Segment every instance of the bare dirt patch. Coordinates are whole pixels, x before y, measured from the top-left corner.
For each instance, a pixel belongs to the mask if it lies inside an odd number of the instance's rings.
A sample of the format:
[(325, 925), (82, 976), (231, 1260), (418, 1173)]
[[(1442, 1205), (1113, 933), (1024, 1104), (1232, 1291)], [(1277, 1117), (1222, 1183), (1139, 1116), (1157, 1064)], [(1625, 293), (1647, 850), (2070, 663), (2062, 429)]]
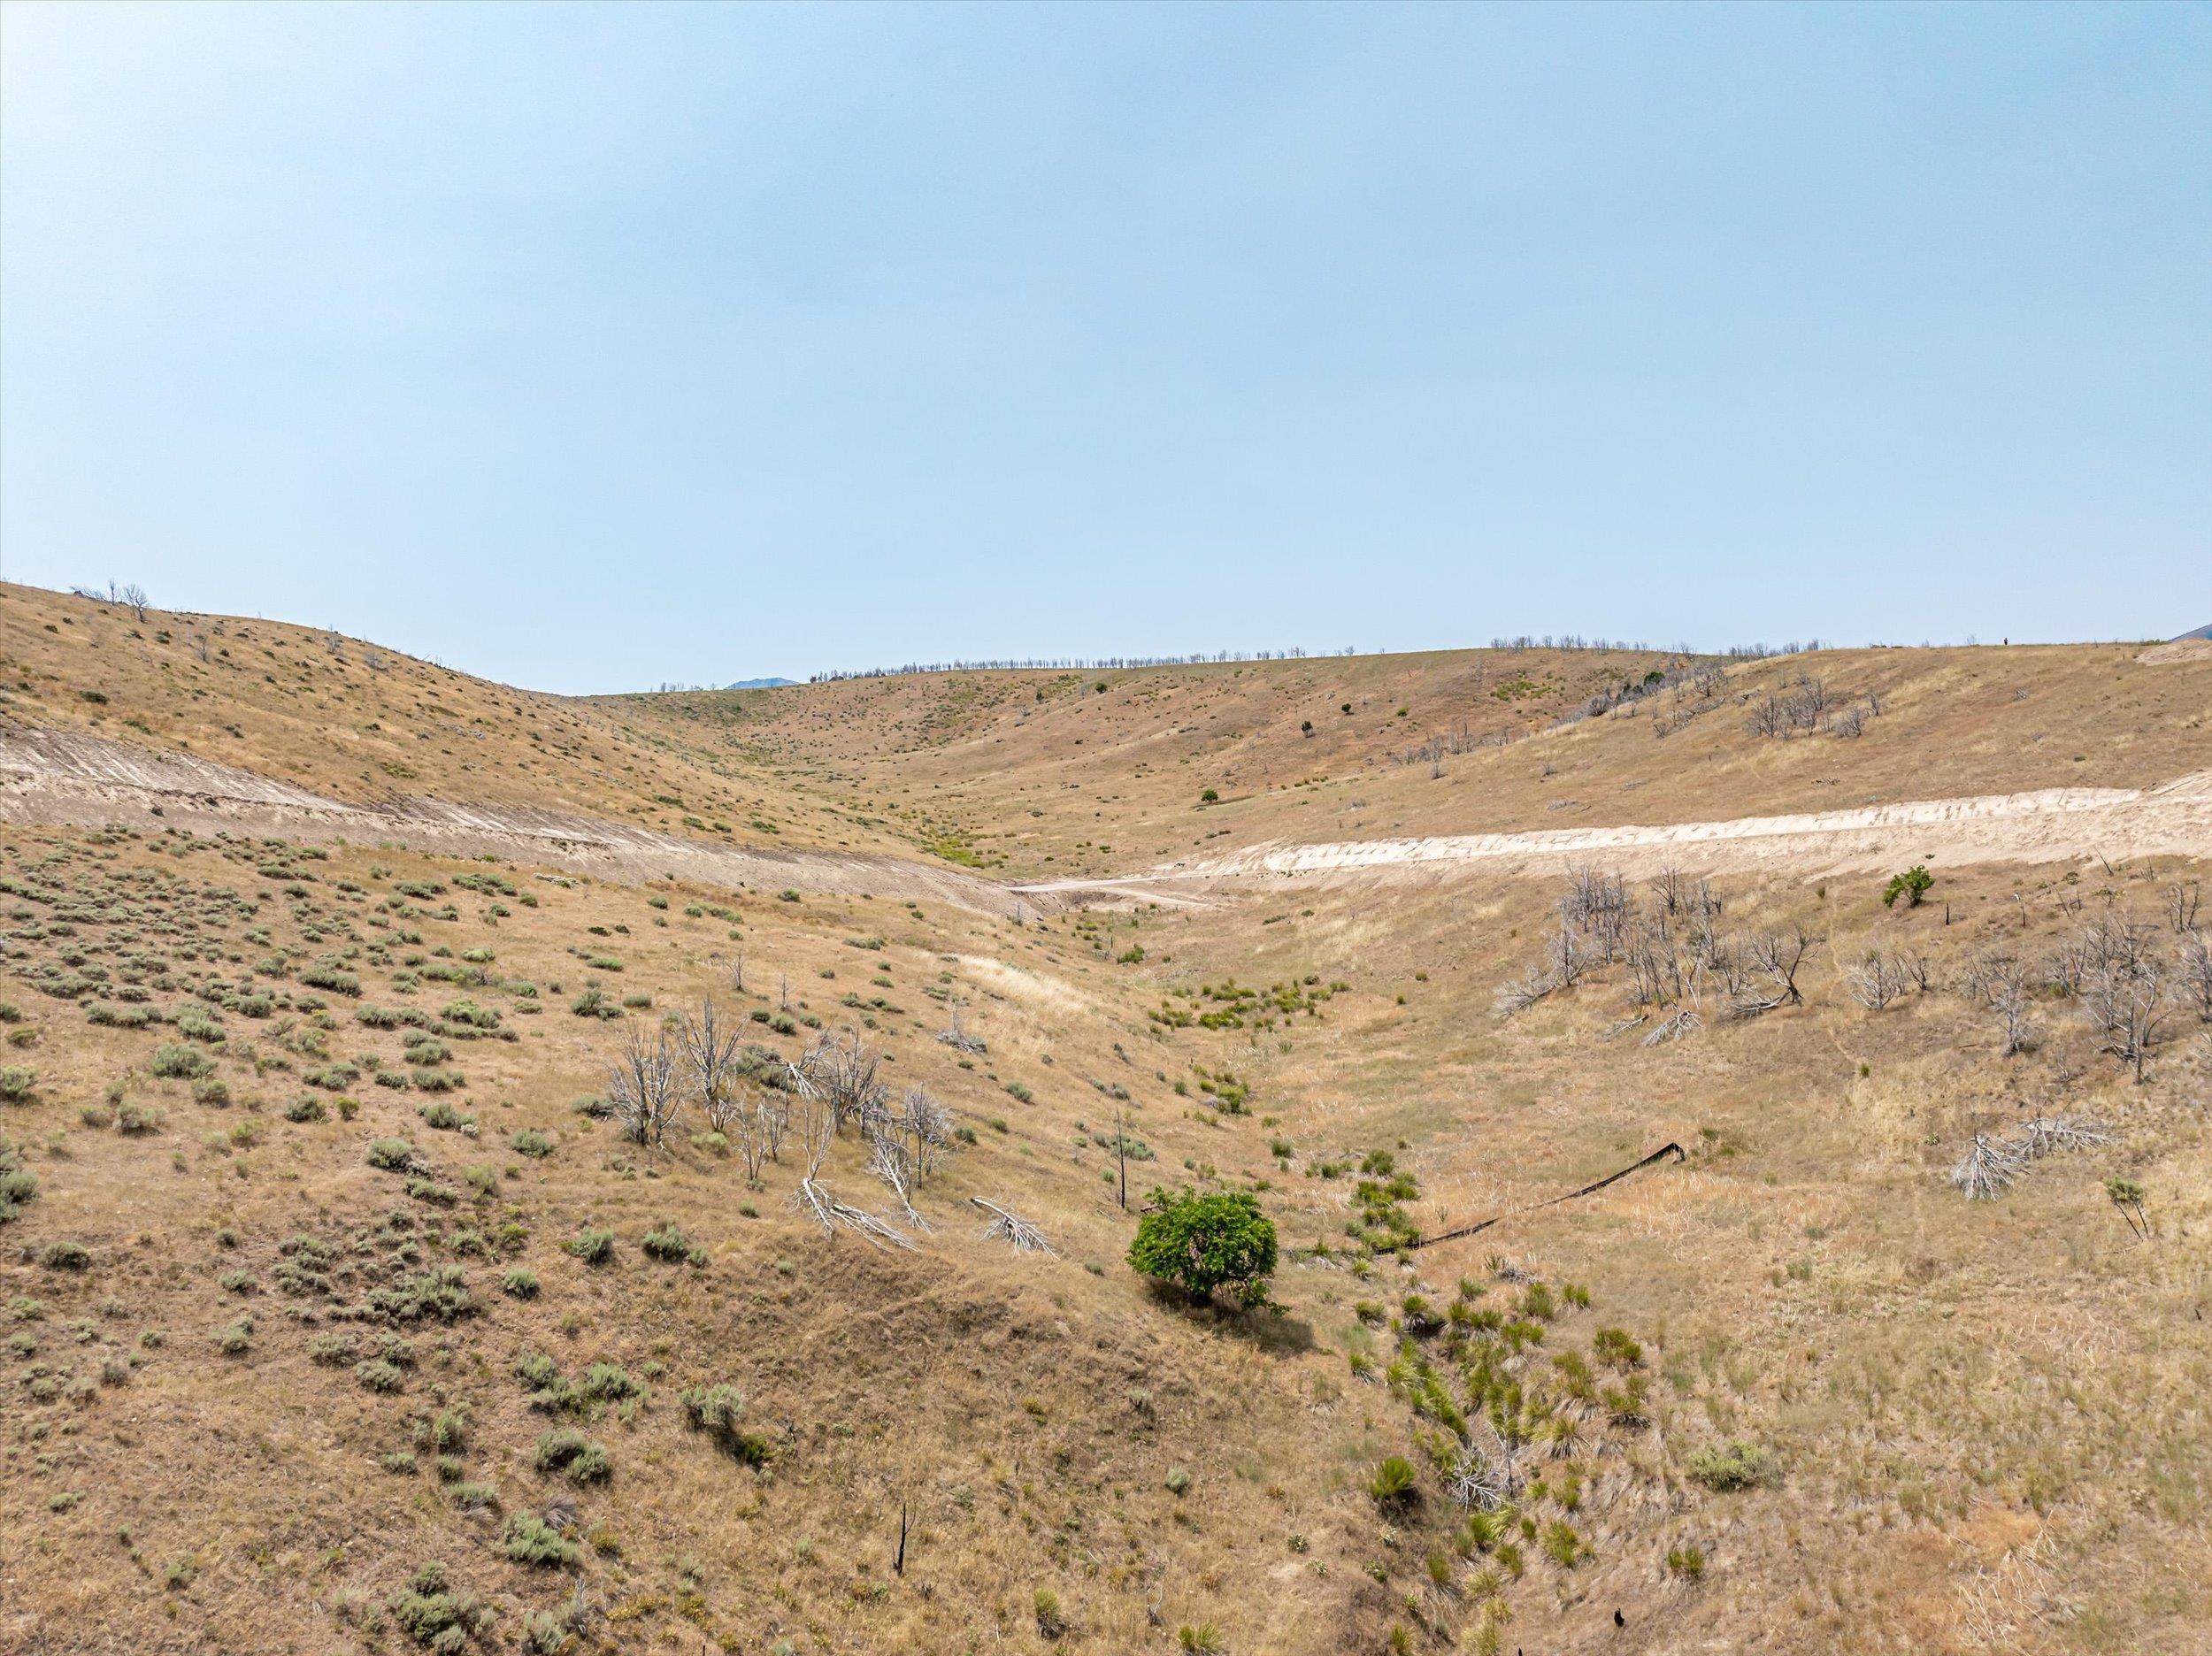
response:
[(1445, 873), (1458, 866), (1483, 866), (1487, 871), (1549, 875), (1595, 856), (1640, 874), (1671, 865), (1701, 871), (1839, 870), (1905, 862), (2042, 862), (2170, 855), (2212, 856), (2212, 770), (2146, 789), (2069, 788), (1710, 822), (1255, 847), (1213, 859), (1190, 859), (1120, 881), (1056, 882), (1021, 888), (1041, 898), (1080, 889), (1338, 878), (1410, 872)]

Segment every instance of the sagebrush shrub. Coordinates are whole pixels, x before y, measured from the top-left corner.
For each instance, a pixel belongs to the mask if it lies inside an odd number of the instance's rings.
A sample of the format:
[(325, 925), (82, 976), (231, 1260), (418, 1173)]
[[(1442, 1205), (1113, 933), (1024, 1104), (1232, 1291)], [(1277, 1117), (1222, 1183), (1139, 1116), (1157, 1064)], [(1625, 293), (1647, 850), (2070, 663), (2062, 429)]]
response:
[(548, 1568), (568, 1568), (580, 1561), (580, 1550), (542, 1519), (531, 1514), (514, 1514), (509, 1520), (503, 1544), (507, 1558), (517, 1562)]
[(403, 1389), (405, 1376), (399, 1368), (380, 1359), (372, 1359), (357, 1363), (353, 1371), (357, 1381), (369, 1391), (386, 1393), (396, 1392)]
[(1780, 1482), (1781, 1469), (1773, 1454), (1760, 1447), (1737, 1439), (1724, 1445), (1700, 1450), (1689, 1455), (1686, 1465), (1690, 1476), (1712, 1491), (1726, 1492), (1757, 1487), (1770, 1487)]
[(569, 1253), (588, 1264), (600, 1266), (612, 1258), (615, 1238), (611, 1230), (587, 1227), (564, 1246)]
[(157, 1048), (149, 1063), (150, 1073), (160, 1077), (195, 1080), (211, 1074), (215, 1067), (204, 1052), (180, 1043), (165, 1043)]
[(685, 1390), (680, 1395), (691, 1427), (705, 1433), (726, 1453), (748, 1465), (764, 1465), (771, 1453), (765, 1438), (741, 1430), (741, 1423), (745, 1406), (743, 1395), (736, 1386), (726, 1383)]
[(576, 1430), (564, 1427), (542, 1435), (534, 1453), (534, 1466), (541, 1472), (562, 1471), (572, 1484), (580, 1485), (606, 1482), (611, 1474), (611, 1462), (604, 1448)]

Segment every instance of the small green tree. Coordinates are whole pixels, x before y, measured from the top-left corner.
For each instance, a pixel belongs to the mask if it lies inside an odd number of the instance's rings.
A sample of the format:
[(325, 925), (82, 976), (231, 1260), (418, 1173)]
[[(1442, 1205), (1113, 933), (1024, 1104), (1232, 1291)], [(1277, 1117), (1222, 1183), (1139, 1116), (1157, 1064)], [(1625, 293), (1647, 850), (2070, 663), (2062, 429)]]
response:
[(1886, 907), (1893, 907), (1900, 897), (1905, 898), (1908, 908), (1919, 906), (1925, 894), (1934, 883), (1932, 876), (1924, 865), (1916, 864), (1905, 871), (1892, 877), (1884, 892), (1883, 900)]
[(1225, 1288), (1240, 1306), (1263, 1304), (1278, 1256), (1276, 1230), (1251, 1195), (1241, 1193), (1201, 1195), (1187, 1188), (1179, 1198), (1156, 1188), (1152, 1193), (1152, 1209), (1142, 1220), (1127, 1257), (1132, 1269), (1151, 1278), (1179, 1286), (1195, 1300), (1205, 1300)]
[(2147, 1193), (2143, 1186), (2136, 1180), (2116, 1176), (2104, 1180), (2104, 1187), (2108, 1198), (2128, 1223), (2131, 1231), (2147, 1242), (2150, 1234), (2145, 1207)]

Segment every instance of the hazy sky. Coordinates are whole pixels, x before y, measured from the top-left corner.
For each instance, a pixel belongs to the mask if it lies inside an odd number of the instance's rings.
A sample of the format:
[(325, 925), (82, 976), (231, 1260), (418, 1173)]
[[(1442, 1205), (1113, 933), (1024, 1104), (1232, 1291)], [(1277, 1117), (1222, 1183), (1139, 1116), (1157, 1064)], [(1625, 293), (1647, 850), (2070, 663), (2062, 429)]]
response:
[(2212, 617), (2212, 7), (1731, 7), (109, 5), (0, 8), (0, 574), (43, 585), (136, 579), (162, 603), (325, 624), (534, 687), (595, 690), (964, 656), (1463, 644), (1502, 632), (1571, 631), (1669, 641), (2162, 636)]

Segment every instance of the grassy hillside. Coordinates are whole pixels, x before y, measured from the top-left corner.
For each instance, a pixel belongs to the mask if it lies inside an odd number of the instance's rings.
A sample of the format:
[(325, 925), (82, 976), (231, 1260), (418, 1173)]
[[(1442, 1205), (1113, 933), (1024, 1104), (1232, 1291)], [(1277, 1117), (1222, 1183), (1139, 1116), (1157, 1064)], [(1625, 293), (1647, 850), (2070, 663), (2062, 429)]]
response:
[[(227, 833), (0, 824), (0, 1649), (356, 1651), (1162, 1652), (2195, 1652), (2212, 1622), (2212, 1322), (2202, 1103), (2212, 1074), (2194, 863), (2171, 860), (1944, 870), (1916, 907), (1872, 874), (1598, 886), (1476, 874), (1391, 890), (1320, 886), (1021, 923), (927, 901), (585, 879), (517, 862)], [(10, 594), (10, 716), (191, 750), (336, 794), (364, 768), (313, 748), (312, 713), (407, 732), (418, 789), (637, 815), (657, 786), (722, 784), (782, 822), (1030, 866), (1132, 865), (1175, 836), (1341, 835), (1405, 822), (1543, 826), (1560, 777), (1596, 821), (1793, 807), (1809, 796), (2147, 782), (2204, 766), (2205, 668), (2103, 651), (1888, 653), (1758, 664), (1576, 724), (1500, 700), (1523, 740), (1399, 766), (1384, 745), (1453, 727), (1454, 702), (1519, 657), (1384, 658), (1202, 669), (1101, 677), (886, 680), (649, 703), (571, 705), (342, 648), (347, 673), (293, 654), (250, 671), (160, 653), (212, 625)], [(840, 1032), (878, 1062), (893, 1106), (918, 1087), (947, 1111), (943, 1154), (902, 1211), (856, 1124), (828, 1142), (819, 1183), (898, 1229), (910, 1249), (815, 1223), (787, 1063)], [(742, 1136), (686, 1101), (661, 1143), (635, 1144), (606, 1113), (611, 1063), (707, 996), (741, 1033), (733, 1098), (787, 1106), (795, 1125), (750, 1178)], [(1202, 1305), (1147, 1287), (1125, 1257), (1154, 1185), (1250, 1196), (1280, 1240), (1269, 1307)], [(1809, 671), (1883, 704), (1859, 736), (1754, 737), (1755, 698)], [(980, 1200), (1035, 1222), (1052, 1251), (1024, 1254), (985, 1232)], [(1584, 699), (1639, 663), (1560, 657)], [(486, 721), (481, 747), (438, 740), (447, 702)], [(540, 751), (531, 730), (602, 752), (601, 774)], [(1978, 1141), (1995, 1176), (1985, 1200), (1951, 1182)], [(1579, 1200), (1557, 1200), (1673, 1143), (1684, 1152)], [(227, 645), (300, 652), (310, 639), (253, 625)], [(2132, 994), (2142, 1067), (2109, 1049)]]
[(708, 755), (607, 717), (588, 703), (496, 685), (335, 633), (256, 619), (132, 610), (13, 585), (0, 585), (0, 716), (37, 728), (88, 733), (281, 778), (328, 798), (354, 803), (424, 794), (453, 801), (583, 812), (722, 845), (879, 848), (885, 837), (728, 750)]
[[(1595, 651), (1478, 651), (1070, 673), (928, 674), (748, 693), (681, 693), (601, 702), (608, 714), (716, 751), (775, 757), (793, 776), (926, 844), (1023, 877), (1096, 875), (1256, 843), (1678, 821), (2056, 786), (2143, 786), (2204, 767), (2212, 755), (2212, 656), (2144, 661), (2137, 647), (2066, 647), (1843, 651), (1733, 664)], [(1816, 682), (1824, 701), (1815, 733), (1755, 734), (1748, 726), (1767, 702), (1801, 699)]]

